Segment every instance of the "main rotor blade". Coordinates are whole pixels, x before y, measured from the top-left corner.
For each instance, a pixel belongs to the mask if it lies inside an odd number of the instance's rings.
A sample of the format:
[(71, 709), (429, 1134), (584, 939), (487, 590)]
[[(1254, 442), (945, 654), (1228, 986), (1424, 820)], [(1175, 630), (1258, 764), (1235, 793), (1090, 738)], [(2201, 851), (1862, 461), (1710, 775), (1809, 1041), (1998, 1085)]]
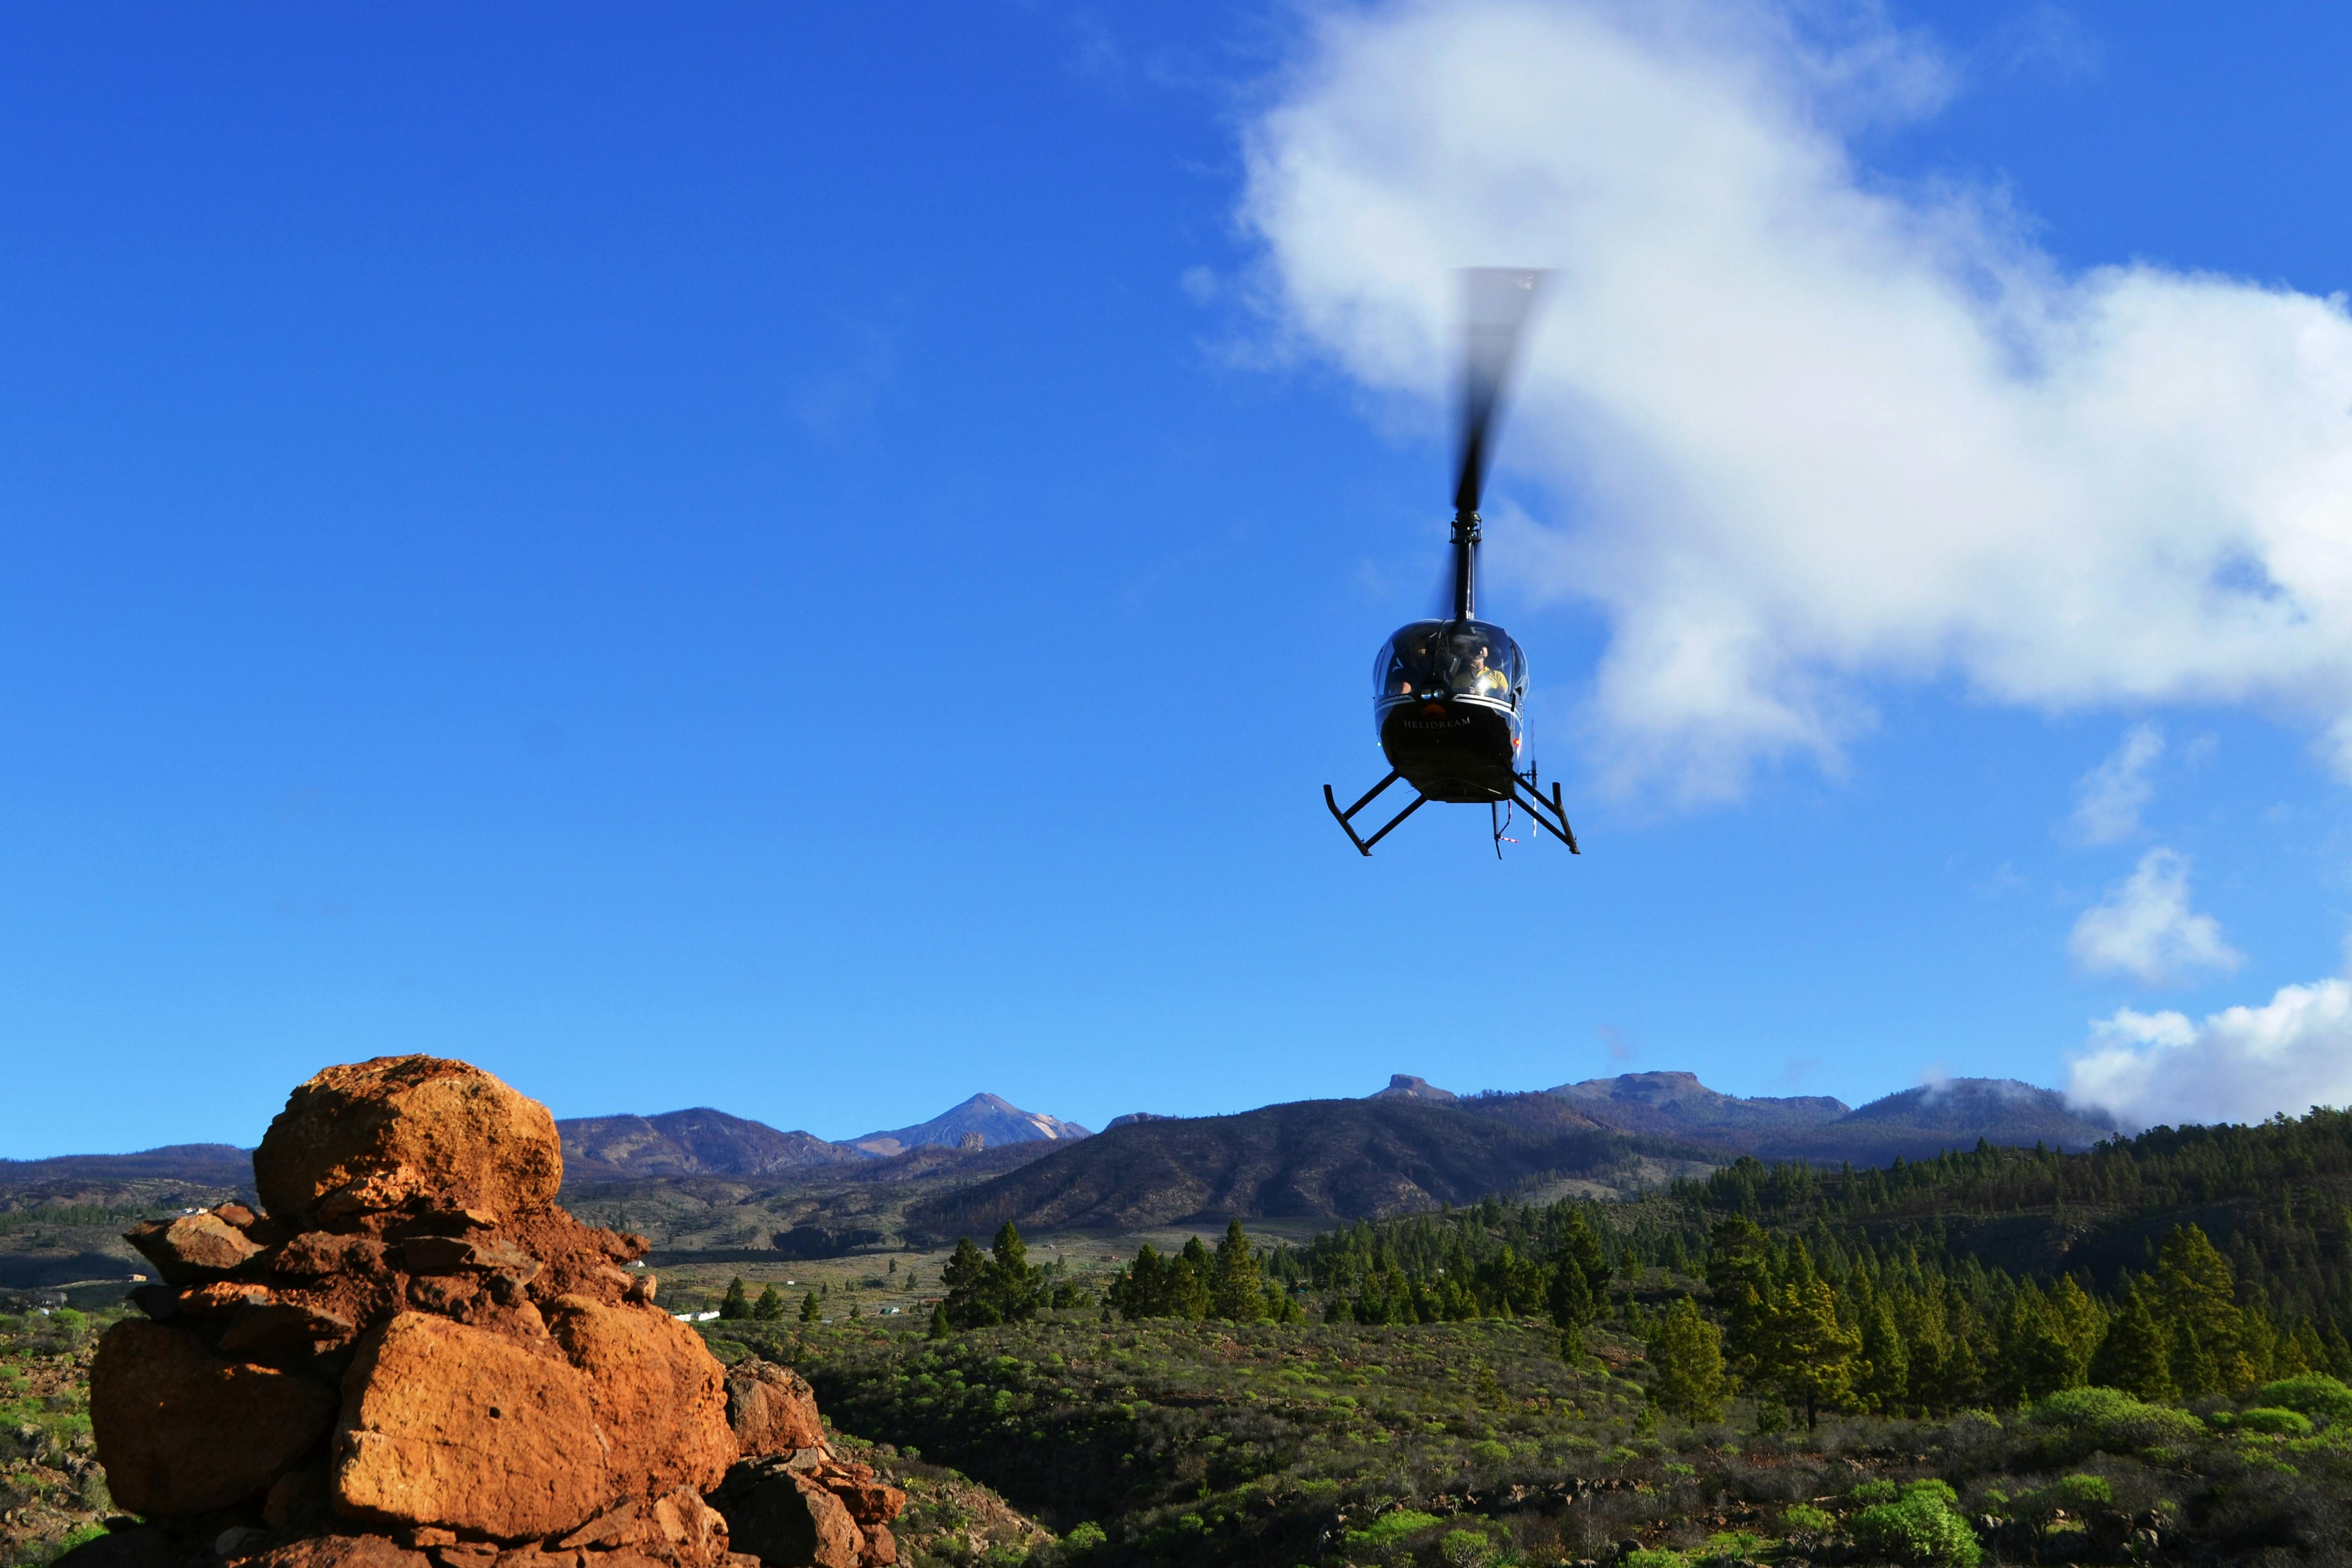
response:
[(1528, 320), (1549, 271), (1525, 268), (1467, 268), (1461, 272), (1464, 337), (1461, 446), (1454, 504), (1457, 513), (1476, 512), (1480, 503), (1495, 419)]

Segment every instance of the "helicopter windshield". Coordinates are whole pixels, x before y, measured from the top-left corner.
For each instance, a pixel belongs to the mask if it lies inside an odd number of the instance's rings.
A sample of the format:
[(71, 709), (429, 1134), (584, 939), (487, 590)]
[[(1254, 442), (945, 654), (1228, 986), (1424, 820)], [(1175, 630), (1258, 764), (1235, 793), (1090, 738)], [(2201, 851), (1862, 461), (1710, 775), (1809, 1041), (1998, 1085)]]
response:
[(1500, 626), (1482, 622), (1424, 621), (1400, 629), (1383, 646), (1376, 661), (1376, 689), (1381, 698), (1419, 695), (1481, 697), (1516, 708), (1526, 677), (1524, 658), (1517, 645)]

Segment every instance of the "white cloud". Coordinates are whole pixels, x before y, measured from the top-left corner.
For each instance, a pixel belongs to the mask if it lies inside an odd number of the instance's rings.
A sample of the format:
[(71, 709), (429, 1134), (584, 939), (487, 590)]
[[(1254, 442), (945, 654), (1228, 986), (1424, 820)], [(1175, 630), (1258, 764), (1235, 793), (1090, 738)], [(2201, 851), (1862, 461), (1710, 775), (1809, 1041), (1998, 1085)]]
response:
[(2056, 710), (2107, 704), (2252, 701), (2308, 715), (2352, 774), (2352, 322), (2341, 300), (2137, 262), (2070, 274), (2025, 239), (1995, 193), (1898, 187), (1855, 166), (1845, 139), (1858, 124), (1932, 112), (1952, 75), (1920, 40), (1864, 18), (1830, 38), (1762, 0), (1405, 0), (1327, 12), (1249, 133), (1243, 219), (1262, 244), (1261, 298), (1283, 333), (1374, 389), (1437, 410), (1449, 384), (1451, 268), (1473, 263), (1556, 267), (1500, 451), (1506, 492), (1516, 467), (1549, 481), (1552, 525), (1497, 525), (1491, 570), (1539, 596), (1597, 605), (1611, 628), (1590, 700), (1597, 752), (1622, 759), (1616, 784), (1663, 781), (1687, 800), (1736, 795), (1759, 760), (1795, 752), (1832, 767), (1880, 682), (1958, 679), (1983, 700)]
[(2234, 972), (2242, 957), (2223, 941), (2219, 924), (2210, 915), (2191, 912), (2189, 892), (2190, 863), (2186, 856), (2167, 848), (2154, 848), (2144, 854), (2134, 872), (2078, 919), (2070, 936), (2069, 950), (2081, 968), (2094, 973), (2124, 973), (2151, 984), (2170, 984), (2206, 972)]
[(2068, 1097), (2074, 1103), (2105, 1109), (2128, 1131), (2154, 1125), (2257, 1121), (2277, 1111), (2297, 1116), (2315, 1105), (2352, 1105), (2352, 984), (2331, 978), (2309, 985), (2285, 985), (2264, 1006), (2235, 1006), (2196, 1022), (2176, 1011), (2143, 1015), (2126, 1008), (2095, 1025), (2090, 1047), (2071, 1064)]
[(2154, 795), (2148, 771), (2164, 752), (2165, 739), (2159, 728), (2145, 722), (2132, 726), (2118, 749), (2078, 783), (2073, 825), (2075, 836), (2084, 843), (2096, 845), (2118, 843), (2141, 831), (2140, 812)]

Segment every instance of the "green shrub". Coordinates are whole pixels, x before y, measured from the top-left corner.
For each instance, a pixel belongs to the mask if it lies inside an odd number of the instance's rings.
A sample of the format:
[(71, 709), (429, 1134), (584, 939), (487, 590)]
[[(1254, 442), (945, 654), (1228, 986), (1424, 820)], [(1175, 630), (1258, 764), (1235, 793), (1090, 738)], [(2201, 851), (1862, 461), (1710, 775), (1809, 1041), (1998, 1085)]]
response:
[(2265, 1384), (2256, 1395), (2262, 1406), (2295, 1411), (2320, 1423), (2331, 1425), (2352, 1419), (2352, 1389), (2336, 1378), (2319, 1373), (2310, 1373)]
[(1472, 1445), (1469, 1450), (1471, 1457), (1482, 1464), (1498, 1465), (1508, 1461), (1511, 1457), (1509, 1446), (1498, 1441), (1488, 1439)]
[(1369, 1528), (1360, 1531), (1352, 1531), (1345, 1533), (1345, 1543), (1351, 1547), (1375, 1547), (1389, 1544), (1406, 1535), (1441, 1523), (1435, 1515), (1407, 1509), (1401, 1509), (1378, 1518)]
[(1065, 1552), (1072, 1553), (1089, 1552), (1107, 1544), (1107, 1534), (1099, 1525), (1092, 1521), (1085, 1521), (1072, 1528), (1062, 1539), (1061, 1545)]
[(1687, 1568), (1686, 1561), (1680, 1552), (1664, 1549), (1639, 1549), (1619, 1559), (1622, 1568)]
[(2275, 1436), (2307, 1436), (2315, 1431), (2315, 1424), (2306, 1416), (2292, 1409), (2273, 1407), (2256, 1407), (2238, 1414), (2233, 1424), (2240, 1430)]
[(1853, 1501), (1863, 1505), (1876, 1505), (1893, 1502), (1900, 1495), (1900, 1489), (1893, 1480), (1878, 1479), (1863, 1483), (1854, 1488), (1851, 1495)]
[(1794, 1533), (1821, 1534), (1835, 1529), (1836, 1518), (1826, 1510), (1810, 1504), (1791, 1504), (1782, 1511), (1782, 1525), (1785, 1531)]
[(2204, 1426), (2188, 1412), (2170, 1406), (2145, 1403), (2116, 1389), (2088, 1386), (2054, 1393), (2032, 1406), (2027, 1420), (2053, 1436), (2063, 1451), (2103, 1450), (2117, 1454), (2135, 1453), (2154, 1447), (2194, 1442), (2205, 1435)]
[(1495, 1555), (1492, 1545), (1482, 1531), (1467, 1529), (1455, 1529), (1443, 1537), (1439, 1546), (1440, 1561), (1449, 1568), (1480, 1568)]
[(1850, 1522), (1856, 1543), (1865, 1551), (1899, 1563), (1945, 1568), (1977, 1568), (1982, 1551), (1968, 1523), (1948, 1501), (1951, 1489), (1938, 1481), (1913, 1483), (1895, 1500), (1867, 1507)]

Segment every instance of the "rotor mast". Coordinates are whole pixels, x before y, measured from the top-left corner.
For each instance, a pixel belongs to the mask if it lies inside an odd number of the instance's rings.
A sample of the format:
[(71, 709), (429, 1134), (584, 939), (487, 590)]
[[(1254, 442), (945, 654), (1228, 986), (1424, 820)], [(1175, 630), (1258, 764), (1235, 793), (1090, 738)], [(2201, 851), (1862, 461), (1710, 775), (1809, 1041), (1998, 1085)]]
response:
[(1474, 618), (1476, 552), (1481, 537), (1480, 503), (1494, 423), (1528, 316), (1545, 274), (1538, 270), (1520, 268), (1474, 268), (1462, 272), (1463, 338), (1460, 441), (1452, 542), (1454, 569), (1454, 619), (1460, 623)]
[(1479, 513), (1475, 510), (1461, 508), (1456, 510), (1452, 534), (1454, 572), (1453, 618), (1457, 622), (1467, 622), (1475, 617), (1475, 581), (1477, 547), (1481, 537)]

